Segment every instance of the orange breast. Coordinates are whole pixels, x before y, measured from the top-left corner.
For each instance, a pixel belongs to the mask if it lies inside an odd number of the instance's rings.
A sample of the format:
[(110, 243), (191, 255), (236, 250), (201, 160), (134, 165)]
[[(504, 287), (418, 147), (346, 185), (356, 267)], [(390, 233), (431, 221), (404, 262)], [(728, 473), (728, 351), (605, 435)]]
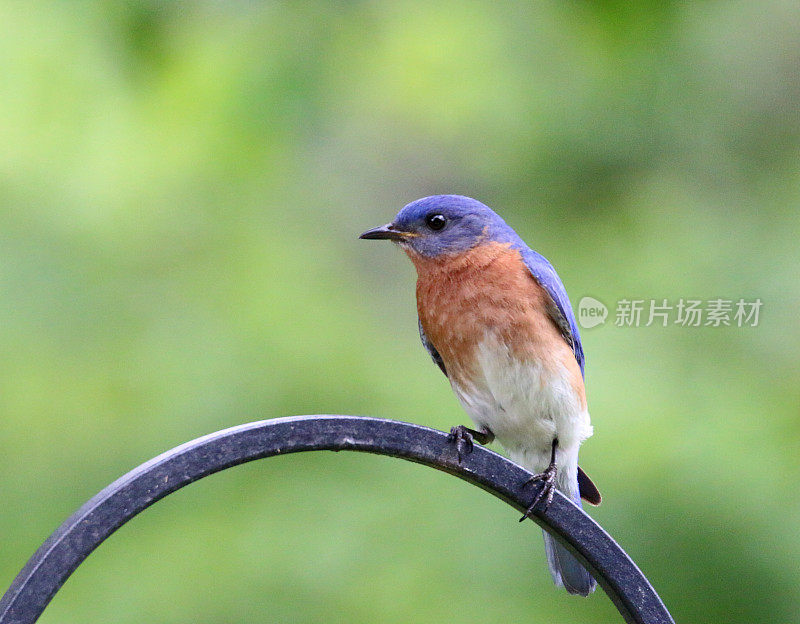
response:
[(427, 258), (411, 251), (407, 252), (417, 269), (417, 302), (419, 318), (428, 338), (440, 354), (451, 377), (455, 382), (466, 382), (480, 372), (474, 369), (475, 349), (490, 331), (499, 337), (509, 350), (509, 355), (520, 360), (537, 361), (549, 368), (564, 365), (574, 380), (572, 384), (585, 406), (583, 381), (578, 364), (570, 347), (547, 312), (551, 302), (548, 294), (531, 275), (518, 252), (507, 244), (493, 243), (481, 245), (465, 253), (439, 258)]

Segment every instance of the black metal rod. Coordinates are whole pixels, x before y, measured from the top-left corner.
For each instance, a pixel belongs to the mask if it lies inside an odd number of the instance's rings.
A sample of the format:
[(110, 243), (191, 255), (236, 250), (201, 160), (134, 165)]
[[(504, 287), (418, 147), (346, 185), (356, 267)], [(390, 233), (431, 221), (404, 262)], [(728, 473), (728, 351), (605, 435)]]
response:
[[(525, 511), (537, 489), (523, 486), (532, 475), (513, 462), (479, 445), (459, 463), (454, 446), (441, 431), (403, 422), (365, 417), (317, 415), (274, 419), (251, 423), (216, 432), (179, 446), (141, 465), (102, 490), (62, 524), (41, 546), (24, 567), (0, 601), (0, 624), (29, 624), (36, 621), (52, 598), (71, 574), (92, 551), (127, 521), (161, 498), (205, 476), (252, 460), (289, 453), (314, 450), (361, 451), (402, 458), (445, 471), (487, 491), (520, 511)], [(577, 555), (599, 582), (627, 622), (641, 624), (674, 624), (671, 616), (648, 581), (622, 548), (592, 519), (557, 491), (555, 497), (546, 512), (536, 512), (533, 519)]]

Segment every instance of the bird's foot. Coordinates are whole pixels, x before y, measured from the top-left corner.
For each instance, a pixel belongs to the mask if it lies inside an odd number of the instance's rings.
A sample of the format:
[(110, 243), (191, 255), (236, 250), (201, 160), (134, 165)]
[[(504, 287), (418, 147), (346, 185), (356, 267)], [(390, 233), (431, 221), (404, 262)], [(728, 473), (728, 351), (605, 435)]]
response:
[(448, 438), (448, 442), (455, 444), (459, 463), (461, 463), (463, 455), (472, 452), (474, 445), (472, 431), (468, 428), (462, 425), (458, 425), (451, 428)]
[(520, 520), (520, 522), (531, 517), (537, 505), (542, 501), (544, 502), (543, 511), (546, 511), (553, 499), (555, 491), (555, 481), (557, 474), (557, 466), (552, 462), (543, 472), (534, 475), (523, 485), (528, 485), (535, 482), (542, 481), (542, 487), (537, 493), (533, 501)]
[(448, 442), (455, 444), (458, 456), (458, 462), (461, 463), (463, 456), (469, 453), (473, 450), (475, 440), (484, 445), (492, 442), (495, 437), (492, 431), (483, 426), (481, 431), (474, 430), (462, 425), (451, 428), (448, 438)]

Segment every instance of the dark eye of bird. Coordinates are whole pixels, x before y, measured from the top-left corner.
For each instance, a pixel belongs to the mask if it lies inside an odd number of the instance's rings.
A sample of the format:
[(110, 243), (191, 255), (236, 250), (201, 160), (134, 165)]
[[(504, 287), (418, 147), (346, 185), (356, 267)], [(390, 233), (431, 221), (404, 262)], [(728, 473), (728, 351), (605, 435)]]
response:
[(441, 230), (446, 224), (446, 219), (443, 215), (439, 214), (431, 214), (426, 217), (426, 223), (429, 228), (433, 230)]

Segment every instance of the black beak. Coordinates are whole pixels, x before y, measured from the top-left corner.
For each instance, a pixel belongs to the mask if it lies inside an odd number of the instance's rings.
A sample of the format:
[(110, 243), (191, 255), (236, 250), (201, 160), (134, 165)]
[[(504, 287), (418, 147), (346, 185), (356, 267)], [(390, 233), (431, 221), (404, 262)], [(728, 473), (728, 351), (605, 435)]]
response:
[(374, 228), (366, 231), (359, 236), (360, 239), (382, 239), (398, 241), (414, 236), (413, 233), (396, 229), (394, 225), (391, 223), (386, 225)]

